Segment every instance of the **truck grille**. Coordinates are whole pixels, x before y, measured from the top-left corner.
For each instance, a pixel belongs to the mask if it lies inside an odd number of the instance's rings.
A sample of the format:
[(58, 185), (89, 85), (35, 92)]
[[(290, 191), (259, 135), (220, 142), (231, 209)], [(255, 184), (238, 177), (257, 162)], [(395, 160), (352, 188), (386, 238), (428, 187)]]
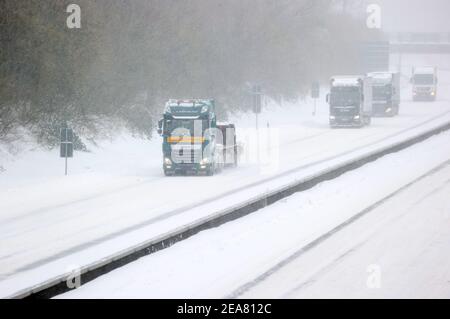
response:
[(199, 163), (202, 159), (202, 150), (201, 145), (176, 145), (172, 146), (172, 151), (171, 158), (172, 156), (172, 161), (178, 164), (188, 164)]

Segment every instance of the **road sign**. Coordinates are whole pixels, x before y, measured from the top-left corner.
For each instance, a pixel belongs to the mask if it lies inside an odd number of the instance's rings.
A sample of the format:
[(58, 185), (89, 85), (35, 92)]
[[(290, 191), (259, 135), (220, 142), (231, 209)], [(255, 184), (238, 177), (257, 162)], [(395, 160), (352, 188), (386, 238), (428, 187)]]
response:
[(63, 158), (72, 158), (73, 156), (73, 143), (69, 143), (65, 142), (60, 144), (60, 157)]
[(258, 85), (254, 85), (252, 94), (253, 96), (253, 112), (256, 114), (260, 114), (262, 109), (262, 94), (261, 87)]
[(320, 83), (316, 82), (314, 82), (311, 87), (311, 97), (315, 99), (318, 99), (320, 96)]
[(390, 61), (390, 43), (387, 41), (374, 41), (372, 42), (364, 42), (361, 46), (361, 63), (362, 61), (361, 69), (362, 73), (367, 73), (381, 71), (389, 71)]
[(64, 158), (69, 157), (67, 158), (72, 158), (73, 156), (73, 129), (63, 128), (60, 131), (60, 157)]
[(68, 128), (62, 128), (60, 131), (60, 137), (61, 143), (66, 142), (73, 143), (73, 130)]
[(65, 158), (65, 175), (67, 175), (67, 159), (73, 157), (73, 140), (74, 136), (73, 134), (73, 130), (68, 128), (62, 128), (60, 131), (60, 156), (61, 158)]

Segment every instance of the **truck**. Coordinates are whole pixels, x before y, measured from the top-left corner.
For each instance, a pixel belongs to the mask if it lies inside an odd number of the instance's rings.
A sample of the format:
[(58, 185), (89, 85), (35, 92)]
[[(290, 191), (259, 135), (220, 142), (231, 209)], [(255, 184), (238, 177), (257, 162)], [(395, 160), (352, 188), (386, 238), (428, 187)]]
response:
[(438, 81), (437, 72), (437, 68), (432, 66), (428, 66), (424, 67), (413, 67), (411, 81), (412, 87), (413, 101), (435, 101), (437, 96), (437, 87)]
[[(163, 138), (162, 148), (163, 158), (163, 171), (166, 176), (170, 176), (180, 174), (194, 174), (198, 175), (202, 174), (211, 176), (225, 168), (226, 160), (230, 161), (230, 154), (236, 139), (234, 125), (232, 125), (232, 129), (223, 128), (217, 125), (215, 106), (215, 101), (212, 99), (171, 99), (166, 103), (164, 111), (163, 117), (158, 123), (158, 132)], [(228, 134), (227, 139), (223, 138), (222, 128)], [(231, 124), (227, 126), (230, 128)]]
[(374, 72), (367, 75), (372, 79), (373, 107), (373, 116), (387, 117), (391, 117), (395, 116), (399, 114), (400, 104), (400, 73), (396, 72)]
[(361, 127), (371, 124), (372, 110), (372, 81), (370, 77), (364, 76), (333, 76), (330, 81), (330, 92), (326, 97), (330, 112), (329, 121), (331, 127)]

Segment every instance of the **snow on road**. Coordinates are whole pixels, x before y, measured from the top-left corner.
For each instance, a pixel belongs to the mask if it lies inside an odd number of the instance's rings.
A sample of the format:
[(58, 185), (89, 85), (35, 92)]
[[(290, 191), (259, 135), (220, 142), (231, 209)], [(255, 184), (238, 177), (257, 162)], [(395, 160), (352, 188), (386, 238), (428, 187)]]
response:
[[(323, 183), (310, 190), (297, 194), (248, 216), (214, 229), (203, 232), (192, 238), (176, 244), (170, 248), (148, 256), (103, 276), (59, 298), (188, 298), (255, 297), (259, 298), (276, 297), (450, 297), (450, 291), (450, 239), (450, 199), (448, 195), (450, 188), (450, 133), (443, 133), (411, 148), (385, 157), (331, 181)], [(283, 267), (277, 266), (323, 235), (399, 189), (397, 194), (371, 210), (364, 216)], [(372, 269), (381, 271), (380, 288), (370, 288), (366, 285)], [(259, 277), (272, 270), (273, 275)], [(248, 289), (238, 289), (249, 282)], [(432, 169), (440, 166), (440, 170), (432, 173)]]
[[(31, 151), (13, 161), (2, 156), (0, 164), (6, 171), (0, 172), (0, 296), (12, 293), (64, 273), (74, 265), (81, 267), (171, 230), (212, 214), (222, 207), (247, 200), (251, 197), (292, 181), (336, 163), (336, 159), (354, 156), (359, 149), (370, 150), (376, 145), (408, 137), (450, 120), (449, 73), (442, 76), (439, 101), (435, 103), (411, 103), (406, 83), (400, 117), (385, 119), (374, 119), (372, 126), (361, 130), (330, 130), (328, 126), (328, 109), (323, 98), (318, 104), (317, 116), (311, 116), (312, 109), (310, 101), (280, 106), (270, 105), (260, 118), (262, 125), (268, 124), (278, 137), (271, 143), (272, 155), (277, 152), (270, 170), (263, 170), (253, 161), (243, 163), (237, 168), (213, 177), (183, 177), (165, 178), (162, 173), (161, 154), (161, 141), (158, 137), (148, 142), (127, 136), (93, 149), (92, 153), (77, 153), (69, 163), (70, 176), (62, 177), (63, 161), (59, 159), (56, 152)], [(231, 120), (237, 124), (239, 138), (247, 150), (254, 149), (254, 142), (248, 137), (254, 124), (254, 116), (238, 114)], [(276, 182), (269, 179), (286, 174)], [(320, 167), (311, 167), (315, 163), (321, 163)], [(439, 58), (438, 63), (447, 64)], [(268, 183), (256, 185), (264, 180)]]
[(280, 270), (242, 295), (243, 298), (417, 298), (450, 298), (450, 164), (372, 211), (364, 218), (351, 225), (327, 240), (316, 248), (296, 259)]

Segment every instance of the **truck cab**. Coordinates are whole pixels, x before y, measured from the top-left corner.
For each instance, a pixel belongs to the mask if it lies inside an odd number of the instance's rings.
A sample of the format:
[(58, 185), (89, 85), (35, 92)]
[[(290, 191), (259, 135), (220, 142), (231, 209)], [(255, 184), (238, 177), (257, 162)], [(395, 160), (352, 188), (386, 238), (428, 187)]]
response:
[(330, 92), (327, 96), (327, 102), (329, 103), (330, 111), (329, 123), (331, 127), (362, 127), (371, 123), (372, 109), (372, 86), (370, 77), (360, 76), (336, 76), (331, 78), (330, 83)]
[(412, 87), (413, 101), (435, 101), (437, 94), (437, 85), (438, 81), (437, 74), (437, 67), (415, 67), (412, 71), (412, 76), (411, 81)]
[(388, 117), (392, 117), (399, 114), (400, 102), (400, 74), (395, 72), (374, 72), (367, 75), (372, 79), (373, 105), (373, 116)]
[(186, 100), (169, 100), (166, 104), (163, 117), (158, 123), (158, 132), (163, 138), (163, 143), (162, 147), (163, 155), (163, 169), (166, 176), (178, 174), (187, 174), (187, 173), (212, 175), (220, 170), (223, 165), (223, 159), (221, 159), (223, 152), (220, 145), (216, 142), (216, 132), (217, 128), (216, 124), (215, 101), (208, 99), (190, 99)]

